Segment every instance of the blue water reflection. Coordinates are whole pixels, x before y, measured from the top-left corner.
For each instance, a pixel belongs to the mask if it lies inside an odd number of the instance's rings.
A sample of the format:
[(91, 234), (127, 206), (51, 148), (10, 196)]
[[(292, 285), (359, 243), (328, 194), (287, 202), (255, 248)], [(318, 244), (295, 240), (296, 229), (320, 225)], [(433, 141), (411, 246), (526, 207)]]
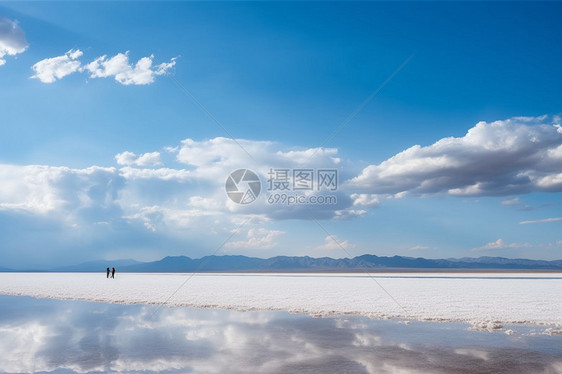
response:
[(562, 336), (547, 336), (533, 333), (532, 328), (518, 327), (518, 333), (511, 335), (467, 330), (467, 326), (460, 324), (418, 323), (405, 324), (395, 321), (375, 321), (363, 317), (349, 316), (321, 318), (270, 311), (241, 312), (224, 310), (158, 307), (143, 305), (124, 305), (42, 299), (12, 296), (0, 296), (0, 373), (40, 372), (86, 372), (245, 373), (477, 373), (562, 373)]

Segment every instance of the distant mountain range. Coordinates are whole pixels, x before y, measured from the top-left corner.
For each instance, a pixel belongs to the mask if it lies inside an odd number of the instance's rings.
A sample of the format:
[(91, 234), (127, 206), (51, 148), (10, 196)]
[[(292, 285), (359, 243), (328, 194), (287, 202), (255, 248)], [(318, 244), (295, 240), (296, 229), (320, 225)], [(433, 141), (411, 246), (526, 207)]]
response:
[[(114, 267), (120, 272), (280, 272), (284, 271), (291, 272), (356, 271), (366, 270), (370, 271), (413, 270), (452, 270), (456, 269), (475, 270), (555, 270), (562, 271), (562, 260), (551, 261), (522, 259), (511, 259), (500, 257), (490, 257), (447, 259), (431, 259), (396, 256), (390, 257), (371, 255), (364, 255), (351, 258), (334, 259), (329, 257), (315, 258), (304, 256), (279, 256), (266, 259), (236, 255), (226, 255), (224, 256), (208, 256), (198, 259), (194, 259), (184, 256), (169, 256), (155, 262), (141, 262), (133, 260), (102, 260), (86, 262), (81, 264), (49, 269), (45, 271), (68, 272), (103, 272), (107, 266)], [(0, 268), (0, 272), (15, 271), (4, 268)]]

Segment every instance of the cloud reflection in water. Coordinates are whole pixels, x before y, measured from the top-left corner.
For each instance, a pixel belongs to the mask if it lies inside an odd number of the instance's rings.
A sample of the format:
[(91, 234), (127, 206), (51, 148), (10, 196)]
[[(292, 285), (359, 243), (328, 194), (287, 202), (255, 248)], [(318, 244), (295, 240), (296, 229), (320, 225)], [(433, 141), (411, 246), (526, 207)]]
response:
[(430, 323), (401, 324), (395, 321), (374, 321), (364, 317), (347, 316), (328, 318), (314, 318), (282, 312), (243, 312), (222, 310), (179, 308), (162, 308), (154, 315), (155, 306), (137, 305), (124, 305), (0, 296), (0, 372), (12, 373), (50, 371), (63, 372), (121, 372), (268, 373), (464, 373), (484, 372), (504, 373), (562, 373), (562, 347), (562, 337), (521, 334), (510, 336), (500, 333), (467, 331), (465, 325)]

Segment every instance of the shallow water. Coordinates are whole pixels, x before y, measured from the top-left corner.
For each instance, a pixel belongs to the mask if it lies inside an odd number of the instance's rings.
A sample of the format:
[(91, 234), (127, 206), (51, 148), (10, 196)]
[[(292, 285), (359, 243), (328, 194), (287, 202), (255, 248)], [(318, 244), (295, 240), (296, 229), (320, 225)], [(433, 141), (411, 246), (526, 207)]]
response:
[(247, 312), (207, 309), (158, 307), (153, 305), (127, 305), (31, 298), (20, 296), (0, 296), (0, 373), (39, 372), (66, 372), (227, 373), (500, 373), (562, 373), (562, 335), (550, 336), (539, 333), (542, 329), (521, 325), (507, 327), (516, 330), (512, 336), (501, 332), (472, 331), (469, 325), (457, 323), (408, 322), (396, 320), (374, 320), (359, 316), (337, 316), (322, 318), (276, 311), (255, 311)]

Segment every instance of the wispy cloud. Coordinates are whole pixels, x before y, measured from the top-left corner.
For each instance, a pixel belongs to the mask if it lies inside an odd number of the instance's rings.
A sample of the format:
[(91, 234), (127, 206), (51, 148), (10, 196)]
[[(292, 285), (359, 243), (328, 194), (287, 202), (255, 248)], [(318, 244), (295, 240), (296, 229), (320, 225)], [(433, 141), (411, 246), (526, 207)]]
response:
[(562, 221), (562, 218), (560, 217), (555, 217), (553, 218), (549, 218), (537, 220), (532, 220), (522, 221), (518, 223), (520, 224), (527, 224), (546, 223)]
[(531, 247), (531, 244), (527, 243), (505, 243), (503, 239), (502, 240), (501, 238), (493, 242), (490, 242), (481, 247), (475, 248), (472, 250), (474, 251), (499, 250), (514, 248), (526, 248)]
[(519, 198), (517, 197), (515, 198), (504, 200), (501, 203), (501, 205), (508, 206), (517, 206), (521, 204), (521, 202)]
[(225, 246), (226, 248), (237, 249), (269, 249), (273, 248), (277, 246), (277, 238), (285, 234), (285, 232), (277, 230), (270, 230), (262, 228), (252, 228), (247, 231), (246, 240), (228, 242)]
[(90, 78), (105, 78), (112, 77), (119, 83), (123, 85), (145, 85), (153, 83), (156, 77), (167, 73), (176, 65), (176, 58), (173, 58), (168, 62), (153, 65), (154, 55), (143, 57), (137, 61), (134, 65), (129, 62), (129, 51), (123, 53), (119, 53), (111, 58), (105, 55), (99, 57), (83, 66), (79, 59), (84, 54), (80, 49), (67, 51), (64, 55), (50, 58), (43, 59), (32, 66), (32, 70), (36, 73), (31, 77), (38, 79), (44, 83), (52, 83), (68, 75), (79, 72), (83, 72), (88, 73)]
[(350, 249), (355, 246), (347, 240), (340, 240), (338, 237), (331, 235), (325, 237), (323, 244), (315, 248), (316, 250), (329, 251), (342, 251), (342, 246), (344, 250)]
[(24, 32), (18, 24), (17, 22), (4, 17), (0, 17), (0, 66), (6, 64), (5, 55), (14, 56), (24, 52), (29, 46), (25, 36)]
[(124, 85), (146, 85), (154, 82), (156, 76), (166, 74), (176, 63), (173, 57), (170, 62), (160, 64), (153, 66), (154, 55), (142, 58), (133, 66), (129, 61), (129, 51), (118, 54), (110, 58), (105, 55), (97, 58), (85, 66), (82, 70), (90, 73), (90, 78), (101, 78), (112, 77), (118, 82)]
[(420, 245), (415, 245), (417, 246), (410, 247), (409, 250), (414, 251), (422, 250), (426, 250), (430, 248), (431, 247)]
[(515, 209), (521, 211), (530, 211), (538, 209), (541, 207), (543, 207), (551, 205), (550, 203), (544, 203), (540, 205), (531, 205), (524, 202), (518, 197), (508, 199), (501, 201), (501, 205), (510, 208)]

